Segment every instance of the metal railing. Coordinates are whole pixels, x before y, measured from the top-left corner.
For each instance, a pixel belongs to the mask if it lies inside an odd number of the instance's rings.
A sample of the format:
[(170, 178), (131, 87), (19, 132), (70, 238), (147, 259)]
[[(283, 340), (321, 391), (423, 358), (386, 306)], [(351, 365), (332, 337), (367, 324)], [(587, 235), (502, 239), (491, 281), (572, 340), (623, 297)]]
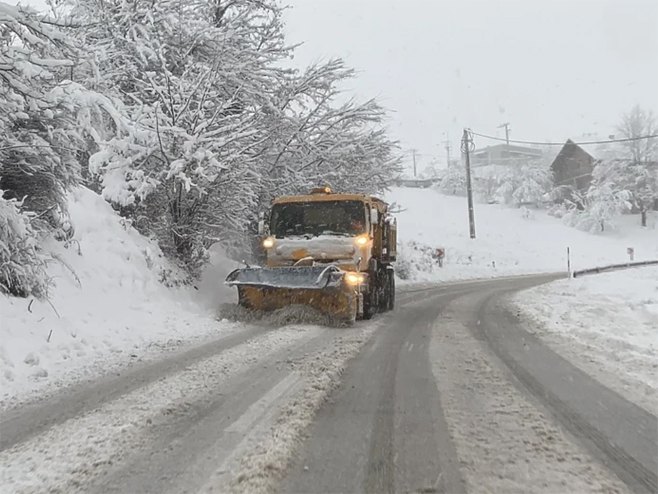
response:
[(587, 275), (592, 274), (596, 274), (613, 271), (633, 268), (638, 267), (654, 265), (658, 265), (658, 260), (651, 260), (645, 261), (630, 262), (603, 266), (580, 270), (574, 271), (571, 276), (575, 278), (579, 276)]

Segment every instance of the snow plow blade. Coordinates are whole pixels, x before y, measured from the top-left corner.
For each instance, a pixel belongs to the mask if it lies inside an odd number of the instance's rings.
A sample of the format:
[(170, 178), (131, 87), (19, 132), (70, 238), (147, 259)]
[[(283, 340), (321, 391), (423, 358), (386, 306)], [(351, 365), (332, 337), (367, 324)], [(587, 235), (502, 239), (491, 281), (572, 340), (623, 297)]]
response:
[(294, 305), (305, 305), (333, 318), (353, 323), (356, 316), (358, 299), (356, 290), (343, 282), (344, 272), (335, 266), (306, 266), (302, 267), (252, 268), (237, 269), (226, 277), (226, 285), (237, 286), (240, 305), (249, 309), (264, 311), (272, 311)]

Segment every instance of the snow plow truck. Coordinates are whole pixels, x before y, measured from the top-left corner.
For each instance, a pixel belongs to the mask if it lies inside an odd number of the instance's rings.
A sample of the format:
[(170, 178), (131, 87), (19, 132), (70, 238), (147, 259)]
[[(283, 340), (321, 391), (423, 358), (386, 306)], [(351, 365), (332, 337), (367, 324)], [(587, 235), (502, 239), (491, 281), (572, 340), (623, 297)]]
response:
[(370, 319), (375, 313), (394, 309), (395, 300), (395, 283), (393, 263), (396, 258), (397, 227), (395, 218), (389, 214), (389, 205), (376, 197), (359, 194), (335, 193), (328, 187), (312, 189), (311, 194), (280, 197), (274, 200), (267, 215), (263, 215), (258, 227), (265, 266), (236, 269), (227, 276), (226, 284), (237, 287), (239, 305), (252, 310), (271, 311), (293, 305), (309, 306), (337, 320), (350, 323), (358, 319)]

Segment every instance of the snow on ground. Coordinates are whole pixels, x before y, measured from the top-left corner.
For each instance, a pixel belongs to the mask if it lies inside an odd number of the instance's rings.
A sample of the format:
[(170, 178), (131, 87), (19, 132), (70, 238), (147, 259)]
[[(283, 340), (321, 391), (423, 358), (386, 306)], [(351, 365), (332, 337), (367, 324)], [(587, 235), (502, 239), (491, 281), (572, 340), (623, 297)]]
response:
[(558, 281), (519, 293), (512, 301), (524, 317), (536, 323), (527, 327), (536, 327), (536, 334), (542, 338), (559, 353), (575, 365), (625, 397), (653, 413), (658, 415), (658, 267), (646, 267)]
[(468, 310), (468, 301), (461, 300), (455, 303), (432, 328), (429, 351), (432, 370), (441, 398), (442, 409), (458, 456), (460, 471), (468, 493), (521, 493), (536, 492), (559, 493), (625, 493), (630, 491), (576, 440), (554, 423), (551, 417), (536, 406), (532, 399), (510, 383), (508, 373), (493, 361), (489, 353), (467, 327), (460, 323), (458, 312)]
[[(397, 214), (399, 246), (397, 272), (411, 282), (429, 282), (530, 273), (567, 271), (567, 246), (571, 254), (571, 269), (579, 269), (628, 261), (627, 247), (635, 248), (635, 260), (658, 259), (658, 232), (655, 212), (649, 219), (649, 228), (640, 228), (638, 215), (621, 216), (617, 221), (618, 230), (600, 235), (586, 233), (567, 226), (544, 212), (516, 209), (500, 205), (475, 204), (476, 239), (470, 239), (466, 198), (443, 195), (432, 189), (395, 188), (385, 198), (402, 210)], [(516, 294), (513, 303), (532, 324), (525, 325), (528, 330), (533, 330), (560, 354), (591, 375), (632, 401), (656, 413), (658, 408), (658, 268), (639, 268), (555, 282)], [(440, 247), (445, 249), (444, 267), (440, 268), (431, 253)]]
[(275, 492), (277, 483), (282, 478), (295, 451), (318, 410), (333, 390), (338, 387), (343, 372), (351, 359), (357, 356), (362, 347), (366, 344), (380, 325), (376, 323), (348, 330), (319, 352), (290, 363), (304, 377), (303, 386), (280, 410), (274, 424), (263, 434), (258, 434), (245, 453), (226, 469), (230, 476), (214, 475), (200, 492), (207, 493), (226, 491), (235, 494), (264, 494)]
[(253, 338), (233, 348), (194, 363), (179, 371), (143, 386), (80, 416), (56, 425), (45, 432), (0, 453), (0, 463), (3, 467), (2, 488), (17, 492), (87, 492), (95, 490), (89, 487), (101, 470), (120, 463), (152, 441), (154, 428), (169, 426), (167, 420), (170, 415), (183, 414), (193, 405), (208, 399), (209, 390), (219, 390), (241, 372), (259, 365), (282, 350), (296, 343), (307, 341), (321, 333), (317, 328), (290, 327)]
[[(443, 195), (432, 189), (406, 188), (393, 188), (384, 199), (403, 210), (395, 215), (398, 220), (399, 258), (397, 272), (415, 281), (439, 281), (529, 273), (567, 271), (567, 246), (571, 250), (572, 269), (581, 269), (592, 266), (629, 261), (626, 250), (629, 246), (635, 248), (635, 260), (658, 259), (658, 233), (655, 218), (651, 218), (651, 228), (641, 229), (637, 215), (620, 218), (618, 231), (596, 236), (564, 225), (560, 220), (540, 211), (513, 208), (501, 205), (475, 204), (476, 239), (469, 238), (467, 198)], [(431, 252), (440, 247), (445, 248), (445, 261), (443, 269), (431, 257)]]
[(56, 285), (48, 302), (0, 295), (0, 407), (7, 406), (17, 399), (46, 388), (61, 386), (86, 376), (106, 372), (117, 365), (144, 358), (170, 347), (209, 336), (219, 330), (226, 331), (235, 330), (238, 325), (217, 322), (213, 314), (219, 303), (235, 295), (221, 285), (225, 275), (236, 264), (227, 260), (219, 250), (211, 250), (211, 264), (197, 288), (168, 288), (159, 281), (164, 276), (170, 279), (176, 278), (176, 269), (165, 260), (156, 244), (148, 240), (123, 221), (101, 197), (86, 188), (79, 188), (70, 195), (69, 206), (75, 232), (74, 241), (67, 246), (54, 240), (47, 242), (46, 247), (57, 260), (48, 269)]

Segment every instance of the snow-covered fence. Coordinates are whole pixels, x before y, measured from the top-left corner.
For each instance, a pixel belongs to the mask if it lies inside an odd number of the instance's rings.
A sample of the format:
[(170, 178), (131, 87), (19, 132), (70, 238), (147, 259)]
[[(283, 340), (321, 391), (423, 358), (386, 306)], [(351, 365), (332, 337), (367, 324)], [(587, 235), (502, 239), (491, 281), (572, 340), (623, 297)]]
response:
[(637, 267), (647, 266), (654, 265), (658, 265), (658, 260), (652, 260), (648, 261), (644, 261), (623, 263), (597, 267), (582, 270), (574, 271), (573, 276), (574, 278), (580, 276), (591, 274), (597, 274), (605, 272), (627, 269)]

